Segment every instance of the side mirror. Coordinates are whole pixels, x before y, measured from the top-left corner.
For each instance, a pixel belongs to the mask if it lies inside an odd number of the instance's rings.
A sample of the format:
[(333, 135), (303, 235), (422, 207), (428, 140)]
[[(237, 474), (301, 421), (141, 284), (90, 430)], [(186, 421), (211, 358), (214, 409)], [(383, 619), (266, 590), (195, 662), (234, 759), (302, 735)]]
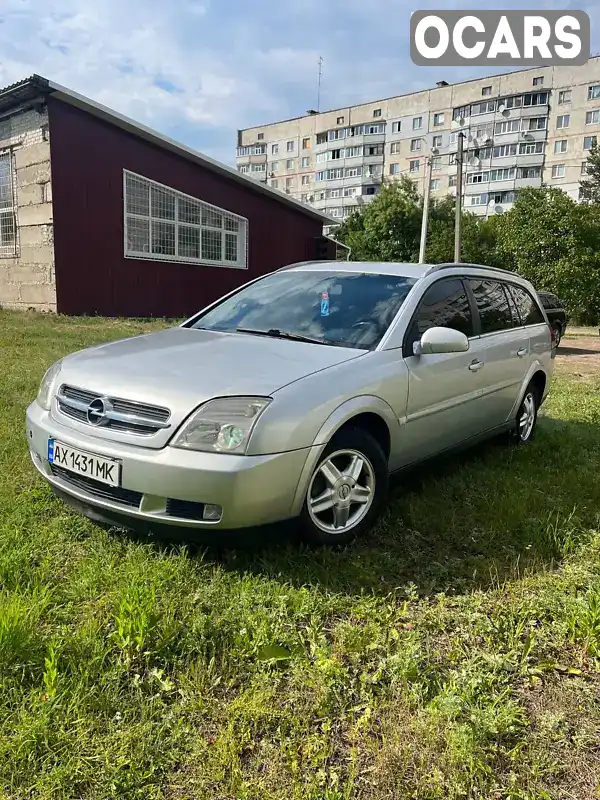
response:
[(431, 354), (454, 353), (465, 352), (469, 350), (469, 341), (466, 335), (454, 329), (443, 327), (433, 327), (424, 332), (419, 344), (419, 350), (421, 354)]

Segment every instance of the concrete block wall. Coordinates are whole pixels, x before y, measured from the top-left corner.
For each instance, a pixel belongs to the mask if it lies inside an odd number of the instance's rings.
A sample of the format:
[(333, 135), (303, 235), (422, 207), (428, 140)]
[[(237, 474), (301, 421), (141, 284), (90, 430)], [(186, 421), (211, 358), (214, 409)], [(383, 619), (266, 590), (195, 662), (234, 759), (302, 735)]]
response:
[(17, 240), (13, 254), (0, 255), (0, 307), (25, 310), (56, 311), (56, 288), (53, 237), (53, 214), (51, 184), (49, 129), (47, 110), (22, 110), (7, 118), (0, 120), (0, 153), (10, 150), (12, 154), (13, 188), (16, 205)]

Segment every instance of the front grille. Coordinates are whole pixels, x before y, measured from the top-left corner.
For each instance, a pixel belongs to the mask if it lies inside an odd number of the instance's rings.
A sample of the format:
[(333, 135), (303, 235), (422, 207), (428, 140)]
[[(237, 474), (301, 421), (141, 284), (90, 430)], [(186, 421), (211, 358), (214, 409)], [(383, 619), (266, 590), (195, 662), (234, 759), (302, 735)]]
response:
[(166, 513), (168, 516), (191, 520), (203, 520), (204, 504), (197, 502), (187, 501), (168, 498), (166, 505)]
[(72, 473), (62, 468), (55, 465), (51, 465), (51, 470), (53, 475), (60, 480), (97, 498), (111, 501), (126, 506), (134, 508), (138, 508), (142, 498), (142, 493), (117, 487), (112, 487), (90, 478)]
[(91, 403), (101, 399), (105, 404), (105, 412), (101, 421), (93, 426), (138, 435), (152, 435), (161, 430), (169, 427), (170, 411), (165, 408), (114, 397), (105, 397), (93, 392), (76, 387), (64, 385), (60, 388), (57, 398), (58, 407), (61, 413), (68, 417), (84, 424), (93, 425), (89, 420), (88, 409)]

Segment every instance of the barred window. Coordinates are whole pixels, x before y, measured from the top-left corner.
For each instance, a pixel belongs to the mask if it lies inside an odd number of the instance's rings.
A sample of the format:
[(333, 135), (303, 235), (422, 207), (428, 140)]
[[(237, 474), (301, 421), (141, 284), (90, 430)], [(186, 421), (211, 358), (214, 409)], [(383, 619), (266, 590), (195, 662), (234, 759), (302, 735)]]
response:
[[(247, 269), (247, 245), (248, 221), (244, 218), (125, 170), (124, 181), (125, 253), (128, 257), (193, 263)], [(1, 210), (1, 180), (0, 176), (0, 214)]]
[(16, 251), (16, 232), (15, 203), (13, 183), (12, 156), (10, 152), (0, 153), (0, 256), (13, 256)]

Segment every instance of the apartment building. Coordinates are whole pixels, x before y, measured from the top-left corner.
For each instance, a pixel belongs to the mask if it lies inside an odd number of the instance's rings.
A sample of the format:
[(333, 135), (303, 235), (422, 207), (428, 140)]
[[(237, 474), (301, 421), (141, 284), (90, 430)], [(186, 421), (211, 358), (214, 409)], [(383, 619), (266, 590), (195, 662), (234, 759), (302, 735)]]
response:
[(560, 187), (576, 200), (588, 153), (600, 132), (600, 57), (593, 57), (583, 66), (540, 67), (453, 84), (440, 80), (435, 88), (325, 112), (308, 111), (305, 116), (238, 131), (237, 169), (341, 220), (378, 193), (383, 181), (409, 175), (421, 193), (429, 179), (433, 196), (456, 195), (458, 133), (464, 132), (464, 208), (482, 216), (509, 210), (522, 187), (548, 185)]

